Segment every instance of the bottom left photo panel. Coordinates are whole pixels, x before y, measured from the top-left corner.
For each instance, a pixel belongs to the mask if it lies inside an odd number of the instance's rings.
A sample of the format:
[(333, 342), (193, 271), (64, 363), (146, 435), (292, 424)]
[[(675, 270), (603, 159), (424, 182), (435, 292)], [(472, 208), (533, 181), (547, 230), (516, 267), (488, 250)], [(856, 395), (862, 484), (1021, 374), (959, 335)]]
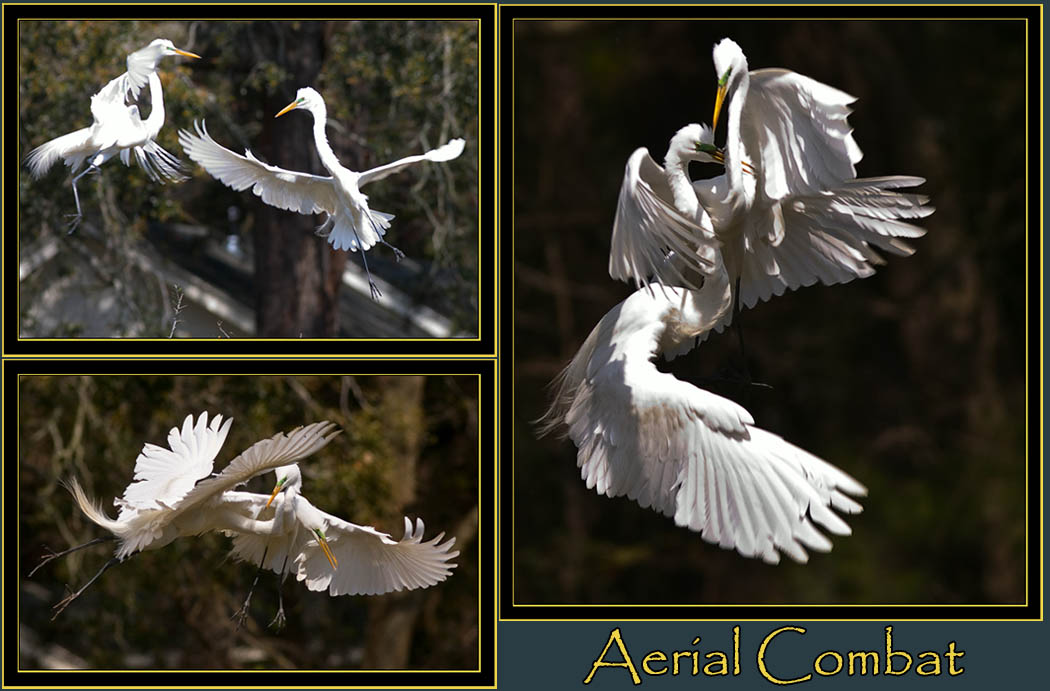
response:
[(4, 638), (17, 638), (17, 657), (5, 655), (4, 685), (57, 686), (145, 684), (287, 686), (485, 685), (494, 675), (493, 557), (494, 435), (494, 382), (491, 362), (386, 362), (64, 361), (5, 361), (3, 381), (8, 414), (4, 416)]

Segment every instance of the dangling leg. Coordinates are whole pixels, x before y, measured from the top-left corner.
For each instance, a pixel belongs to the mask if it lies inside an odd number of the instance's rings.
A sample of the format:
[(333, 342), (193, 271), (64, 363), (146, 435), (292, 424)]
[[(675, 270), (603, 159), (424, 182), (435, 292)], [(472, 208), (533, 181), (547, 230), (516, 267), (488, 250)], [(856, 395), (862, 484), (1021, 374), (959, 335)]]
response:
[(394, 252), (396, 262), (400, 262), (405, 256), (402, 251), (385, 240), (382, 233), (371, 216), (370, 212), (366, 215), (369, 220), (378, 239), (379, 243), (386, 245)]
[(72, 184), (77, 211), (76, 215), (66, 215), (73, 218), (68, 225), (67, 234), (72, 234), (82, 220), (82, 213), (76, 184), (79, 179), (93, 170), (98, 171), (100, 165), (104, 160), (101, 153), (94, 157), (90, 165), (83, 171), (72, 179)]
[(78, 590), (69, 594), (61, 601), (53, 606), (54, 612), (52, 622), (67, 607), (76, 599), (106, 571), (110, 567), (120, 562), (119, 558), (113, 557), (83, 586)]
[(749, 358), (746, 350), (741, 323), (741, 316), (743, 309), (739, 302), (740, 288), (740, 277), (737, 277), (733, 298), (733, 309), (734, 319), (732, 327), (736, 332), (739, 346), (743, 363), (744, 383), (746, 387), (757, 387), (761, 388), (772, 389), (770, 385), (754, 381), (751, 375), (748, 363)]
[(358, 250), (361, 256), (366, 274), (367, 279), (369, 283), (372, 298), (378, 301), (378, 298), (382, 296), (382, 294), (373, 280), (367, 265), (366, 252), (363, 247), (355, 225), (350, 225), (358, 242)]
[(268, 546), (266, 545), (259, 566), (256, 571), (254, 579), (241, 609), (230, 618), (236, 622), (238, 630), (242, 626), (247, 619), (251, 599), (255, 588), (258, 582), (260, 575), (264, 568)]
[(288, 554), (286, 554), (282, 567), (282, 572), (279, 577), (277, 590), (278, 594), (279, 608), (277, 613), (268, 626), (273, 627), (278, 631), (284, 627), (286, 621), (283, 604), (283, 595), (282, 591), (283, 583), (287, 575), (287, 570)]
[(332, 227), (334, 223), (332, 215), (326, 212), (326, 220), (320, 225), (315, 228), (315, 235), (326, 238), (330, 235)]
[(90, 546), (104, 542), (114, 541), (118, 538), (114, 536), (96, 538), (86, 543), (74, 547), (58, 553), (53, 552), (50, 548), (45, 545), (43, 546), (47, 553), (38, 565), (31, 570), (27, 577), (32, 577), (38, 569), (54, 559), (62, 557)]

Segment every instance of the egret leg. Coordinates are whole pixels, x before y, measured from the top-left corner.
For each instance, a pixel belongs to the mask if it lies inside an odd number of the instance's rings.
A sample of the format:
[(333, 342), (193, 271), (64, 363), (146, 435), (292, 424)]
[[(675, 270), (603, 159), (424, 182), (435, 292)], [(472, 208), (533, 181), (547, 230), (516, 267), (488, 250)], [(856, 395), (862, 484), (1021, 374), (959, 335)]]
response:
[(95, 161), (93, 161), (87, 168), (72, 179), (72, 185), (77, 211), (68, 225), (67, 234), (72, 234), (79, 225), (82, 219), (82, 212), (77, 188), (76, 184), (79, 179), (85, 175), (93, 171), (99, 171), (99, 168)]
[(373, 280), (367, 265), (366, 252), (364, 249), (355, 225), (350, 225), (358, 242), (358, 247), (366, 273), (366, 276), (369, 283), (372, 299), (376, 300), (383, 295), (382, 294)]
[(120, 562), (117, 557), (113, 557), (83, 586), (78, 590), (69, 594), (62, 600), (53, 607), (54, 613), (52, 617), (52, 622), (63, 611), (89, 587), (110, 567)]
[(118, 538), (114, 536), (96, 538), (86, 543), (71, 548), (61, 552), (56, 553), (47, 546), (43, 546), (47, 553), (36, 567), (31, 570), (27, 577), (31, 577), (43, 566), (54, 559), (62, 557), (90, 546), (104, 542), (114, 541)]
[(732, 327), (736, 333), (743, 363), (744, 383), (746, 387), (757, 387), (761, 388), (772, 389), (770, 385), (764, 383), (756, 382), (752, 378), (748, 364), (749, 359), (745, 345), (741, 323), (742, 308), (739, 303), (740, 285), (740, 277), (737, 277), (733, 299), (733, 309), (734, 319)]
[(326, 220), (321, 224), (315, 228), (315, 235), (326, 238), (330, 235), (333, 224), (333, 217), (328, 213)]
[(231, 617), (236, 622), (238, 630), (242, 626), (247, 619), (251, 599), (254, 591), (264, 567), (268, 545), (266, 545), (259, 566), (256, 571), (254, 579), (241, 609)]
[(405, 256), (402, 251), (385, 240), (382, 234), (370, 214), (367, 216), (371, 224), (376, 235), (379, 239), (379, 243), (383, 244), (390, 248), (394, 253), (396, 262), (400, 262)]
[(286, 620), (283, 604), (283, 594), (282, 590), (284, 581), (287, 575), (287, 568), (288, 556), (287, 552), (282, 567), (282, 572), (279, 578), (277, 591), (278, 595), (279, 608), (274, 618), (268, 625), (278, 631), (284, 627)]

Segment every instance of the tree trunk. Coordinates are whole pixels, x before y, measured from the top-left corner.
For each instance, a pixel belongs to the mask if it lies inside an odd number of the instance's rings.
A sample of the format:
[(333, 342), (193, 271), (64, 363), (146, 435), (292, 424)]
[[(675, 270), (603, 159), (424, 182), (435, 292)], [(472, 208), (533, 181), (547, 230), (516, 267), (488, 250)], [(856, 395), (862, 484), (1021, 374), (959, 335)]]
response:
[[(315, 236), (314, 227), (320, 222), (316, 216), (300, 215), (259, 203), (254, 230), (257, 334), (262, 337), (334, 337), (338, 331), (338, 289), (346, 258), (334, 252), (325, 241)], [(292, 100), (298, 88), (315, 84), (323, 62), (325, 47), (320, 24), (305, 22), (295, 28), (294, 39), (291, 26), (276, 21), (261, 33), (259, 50), (272, 57), (292, 76), (278, 92), (282, 95), (267, 105), (267, 112), (275, 113)], [(312, 133), (312, 118), (308, 113), (288, 114), (278, 123), (272, 117), (264, 119), (259, 143), (272, 163), (288, 169), (325, 174), (317, 156)], [(290, 124), (285, 118), (297, 120)]]

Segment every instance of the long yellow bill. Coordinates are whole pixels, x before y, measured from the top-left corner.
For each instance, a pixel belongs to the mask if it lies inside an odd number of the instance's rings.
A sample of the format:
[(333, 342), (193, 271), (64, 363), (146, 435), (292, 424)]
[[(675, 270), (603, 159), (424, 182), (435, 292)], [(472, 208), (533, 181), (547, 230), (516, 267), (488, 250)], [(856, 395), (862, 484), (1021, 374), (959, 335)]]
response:
[(714, 109), (712, 131), (714, 131), (717, 127), (719, 117), (727, 90), (728, 84), (723, 84), (718, 87)]
[[(745, 161), (741, 161), (741, 166), (745, 173), (755, 176), (755, 172), (753, 166), (749, 163)], [(724, 153), (721, 151), (717, 151), (711, 155), (719, 164), (725, 165)]]
[(275, 118), (279, 117), (288, 112), (298, 107), (299, 105), (299, 100), (297, 99), (289, 104), (274, 116)]
[(318, 542), (331, 565), (334, 571), (337, 567), (339, 565), (335, 556), (327, 542), (326, 538), (322, 532), (317, 531)]
[(269, 498), (265, 508), (268, 508), (282, 488), (283, 482), (279, 481), (276, 485), (272, 493)]
[(201, 56), (191, 52), (185, 51), (175, 48), (175, 52), (179, 55), (190, 58), (201, 59)]

